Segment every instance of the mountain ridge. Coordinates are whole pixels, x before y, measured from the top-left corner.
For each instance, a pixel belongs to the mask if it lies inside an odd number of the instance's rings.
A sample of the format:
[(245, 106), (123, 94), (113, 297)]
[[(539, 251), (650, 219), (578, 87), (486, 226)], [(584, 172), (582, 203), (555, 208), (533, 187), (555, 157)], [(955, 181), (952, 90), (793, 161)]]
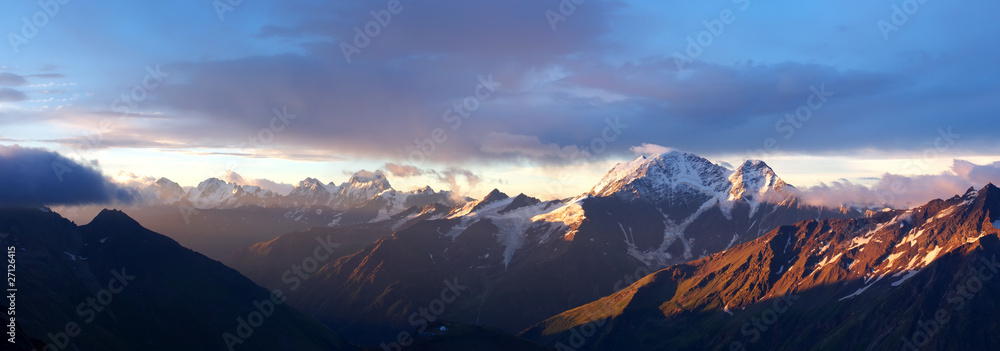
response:
[[(764, 312), (771, 301), (794, 300), (786, 321), (753, 348), (787, 348), (807, 341), (810, 336), (824, 335), (820, 349), (865, 348), (906, 348), (906, 342), (920, 344), (918, 318), (927, 321), (926, 310), (935, 315), (935, 309), (954, 312), (960, 326), (940, 331), (954, 336), (990, 317), (947, 308), (955, 295), (944, 295), (950, 285), (964, 282), (952, 272), (982, 265), (979, 258), (1000, 253), (1000, 230), (994, 225), (1000, 217), (1000, 190), (989, 183), (981, 189), (907, 210), (886, 211), (869, 218), (811, 220), (777, 228), (762, 237), (701, 259), (660, 270), (611, 295), (554, 316), (522, 332), (522, 336), (553, 345), (566, 342), (574, 330), (586, 325), (599, 337), (577, 349), (597, 350), (641, 347), (637, 340), (651, 340), (648, 335), (683, 335), (697, 328), (702, 335), (711, 334), (717, 338), (691, 339), (669, 336), (641, 346), (707, 349), (729, 349), (730, 345), (751, 346), (768, 329), (750, 326), (748, 319)], [(821, 330), (807, 330), (809, 324), (799, 325), (792, 320), (822, 320), (832, 318), (836, 323), (820, 324)], [(878, 309), (881, 322), (869, 322), (853, 313)], [(986, 347), (995, 336), (984, 338), (986, 344), (970, 342), (969, 348)], [(937, 348), (956, 347), (942, 342), (949, 337), (936, 339)], [(978, 303), (996, 308), (996, 303), (979, 297)], [(757, 339), (747, 340), (748, 330), (756, 330)], [(913, 306), (901, 301), (924, 301)], [(653, 318), (657, 323), (638, 323)]]

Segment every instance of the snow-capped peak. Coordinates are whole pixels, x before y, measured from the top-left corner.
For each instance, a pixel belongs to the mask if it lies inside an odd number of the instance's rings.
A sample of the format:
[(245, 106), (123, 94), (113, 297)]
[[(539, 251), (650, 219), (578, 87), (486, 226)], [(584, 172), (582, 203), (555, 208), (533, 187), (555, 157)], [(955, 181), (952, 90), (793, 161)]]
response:
[(384, 174), (381, 170), (377, 170), (373, 172), (365, 170), (361, 170), (353, 174), (348, 183), (355, 184), (365, 183), (382, 182), (389, 184)]
[(195, 206), (200, 208), (205, 207), (216, 207), (231, 201), (240, 188), (236, 185), (217, 178), (210, 178), (199, 183), (197, 187), (193, 189), (189, 192), (189, 199)]
[(746, 161), (734, 171), (694, 154), (675, 151), (650, 157), (642, 156), (630, 162), (617, 164), (587, 195), (602, 197), (616, 197), (630, 199), (641, 199), (662, 206), (675, 206), (681, 203), (699, 207), (695, 214), (717, 204), (728, 219), (735, 202), (745, 202), (750, 205), (750, 216), (753, 216), (763, 203), (781, 203), (794, 196), (794, 187), (781, 180), (769, 166), (762, 161), (756, 160)]
[(611, 196), (616, 194), (620, 195), (646, 197), (652, 196), (651, 200), (656, 201), (672, 192), (679, 187), (684, 187), (713, 196), (718, 193), (728, 191), (730, 187), (727, 177), (730, 173), (727, 169), (708, 160), (693, 154), (675, 151), (650, 157), (642, 156), (630, 162), (617, 164), (595, 185), (590, 194), (596, 196)]
[(318, 180), (314, 178), (306, 178), (298, 183), (293, 189), (289, 196), (315, 197), (329, 196), (329, 193), (322, 183)]
[(166, 203), (173, 203), (181, 200), (186, 195), (186, 191), (177, 183), (165, 178), (160, 178), (153, 183), (149, 185), (146, 189), (154, 194), (156, 198)]
[(392, 190), (392, 188), (383, 172), (379, 170), (373, 172), (362, 170), (353, 174), (349, 181), (341, 186), (339, 193), (340, 201), (345, 204), (357, 204), (369, 200), (378, 195), (388, 190)]
[(748, 160), (734, 172), (728, 178), (732, 186), (729, 192), (729, 200), (732, 201), (743, 199), (749, 201), (763, 201), (772, 200), (772, 197), (787, 195), (782, 191), (791, 186), (778, 177), (770, 167), (762, 161), (758, 160)]
[(425, 186), (412, 190), (411, 193), (416, 194), (435, 194), (436, 192), (429, 186)]

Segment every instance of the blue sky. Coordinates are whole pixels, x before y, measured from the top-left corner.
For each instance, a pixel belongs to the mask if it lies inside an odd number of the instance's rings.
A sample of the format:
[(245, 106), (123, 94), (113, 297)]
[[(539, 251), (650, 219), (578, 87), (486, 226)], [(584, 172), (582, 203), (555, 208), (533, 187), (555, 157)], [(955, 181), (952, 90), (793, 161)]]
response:
[[(213, 1), (121, 2), (50, 1), (47, 10), (35, 2), (11, 2), (0, 13), (0, 30), (7, 40), (0, 44), (0, 144), (45, 148), (77, 160), (96, 161), (105, 175), (164, 176), (188, 186), (233, 170), (243, 176), (293, 184), (308, 176), (339, 183), (355, 170), (417, 168), (390, 178), (400, 188), (429, 184), (479, 195), (494, 189), (564, 197), (587, 190), (612, 164), (634, 158), (637, 150), (678, 149), (734, 164), (750, 157), (764, 159), (789, 183), (809, 186), (843, 179), (873, 184), (887, 172), (906, 175), (956, 173), (955, 158), (985, 165), (1000, 159), (996, 111), (1000, 24), (991, 18), (1000, 8), (997, 2), (891, 1), (675, 1), (657, 2), (588, 0), (570, 10), (571, 1), (399, 1), (351, 1), (242, 2), (220, 15)], [(369, 25), (378, 34), (356, 43), (356, 30)], [(474, 107), (462, 118), (455, 104)], [(500, 83), (489, 90), (479, 88), (485, 80)], [(345, 60), (344, 45), (359, 49)], [(115, 101), (132, 94), (134, 105)], [(828, 92), (819, 105), (814, 91)], [(798, 111), (807, 120), (786, 120)], [(940, 144), (942, 132), (952, 142)], [(371, 13), (382, 14), (383, 26)]]

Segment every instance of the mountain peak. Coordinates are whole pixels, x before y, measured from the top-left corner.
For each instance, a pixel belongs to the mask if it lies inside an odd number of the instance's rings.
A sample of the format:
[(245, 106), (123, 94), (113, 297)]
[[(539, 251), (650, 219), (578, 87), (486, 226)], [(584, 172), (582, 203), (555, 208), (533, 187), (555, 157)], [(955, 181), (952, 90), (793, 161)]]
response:
[(175, 187), (180, 188), (179, 184), (167, 178), (163, 177), (161, 177), (154, 182), (155, 185), (162, 187)]
[(167, 203), (173, 203), (184, 198), (187, 192), (179, 184), (168, 179), (162, 177), (146, 187), (147, 190), (152, 192), (155, 198), (158, 198)]
[(516, 210), (523, 207), (531, 206), (537, 204), (541, 202), (540, 200), (526, 195), (522, 193), (514, 198), (511, 203), (506, 206), (505, 208), (501, 209), (498, 213), (502, 214)]
[(227, 182), (218, 178), (212, 177), (214, 178), (209, 178), (199, 183), (197, 187), (199, 189), (214, 189), (222, 186), (228, 184)]
[(295, 188), (315, 190), (323, 189), (324, 187), (322, 183), (318, 179), (309, 177), (299, 182)]
[(641, 197), (653, 196), (655, 200), (666, 196), (679, 187), (692, 187), (701, 192), (719, 192), (723, 193), (729, 189), (729, 184), (726, 179), (730, 172), (725, 168), (697, 155), (678, 151), (672, 151), (658, 155), (649, 157), (641, 156), (630, 162), (617, 164), (595, 185), (590, 194), (596, 196), (609, 196), (617, 194), (632, 196), (637, 195)]
[(482, 202), (487, 203), (502, 200), (509, 198), (510, 197), (506, 194), (502, 192), (497, 189), (494, 189), (482, 199)]
[(385, 175), (382, 171), (378, 170), (371, 172), (364, 169), (353, 174), (347, 183), (343, 184), (339, 191), (341, 197), (341, 201), (345, 201), (349, 203), (356, 203), (366, 201), (383, 192), (393, 189)]
[(293, 189), (290, 194), (290, 196), (318, 196), (329, 195), (328, 191), (321, 182), (317, 179), (309, 177), (299, 182)]
[(759, 201), (764, 200), (776, 193), (782, 191), (787, 187), (792, 187), (778, 177), (773, 170), (767, 164), (760, 160), (747, 160), (728, 178), (732, 185), (729, 194), (729, 200), (733, 200), (744, 199), (748, 201)]
[(509, 198), (509, 196), (502, 192), (497, 189), (494, 189), (477, 203), (472, 209), (472, 212), (482, 208), (486, 205), (494, 202), (504, 200)]
[(436, 192), (429, 186), (424, 186), (413, 190), (414, 193), (419, 194), (433, 194)]
[(122, 211), (115, 209), (104, 209), (87, 225), (93, 227), (106, 228), (110, 226), (118, 228), (141, 228), (140, 224)]
[(383, 182), (386, 184), (388, 184), (385, 174), (381, 170), (377, 170), (373, 172), (365, 170), (361, 170), (353, 174), (349, 180), (349, 183), (355, 184), (358, 183), (364, 183)]

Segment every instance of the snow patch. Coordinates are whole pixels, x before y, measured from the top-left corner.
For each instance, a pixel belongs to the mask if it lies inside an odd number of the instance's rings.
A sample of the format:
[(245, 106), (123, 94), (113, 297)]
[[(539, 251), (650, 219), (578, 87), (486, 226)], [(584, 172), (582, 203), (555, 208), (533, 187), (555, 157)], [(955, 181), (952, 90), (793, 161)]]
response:
[(817, 264), (816, 269), (815, 267), (814, 272), (819, 270), (829, 264), (837, 261), (843, 254), (844, 253), (839, 253), (831, 257), (825, 257), (824, 260)]
[(884, 262), (887, 264), (886, 268), (891, 268), (894, 263), (895, 260), (902, 256), (906, 252), (900, 252), (889, 255), (887, 258)]
[(935, 246), (935, 249), (931, 251), (925, 256), (923, 260), (922, 259), (923, 266), (927, 266), (937, 258), (939, 254), (942, 250), (942, 248), (938, 246)]
[(916, 239), (920, 237), (924, 233), (925, 229), (921, 229), (916, 231), (916, 232), (905, 237), (901, 242), (895, 246), (897, 247), (902, 245), (907, 242), (911, 245), (909, 246), (914, 246), (916, 243)]
[(862, 246), (866, 244), (871, 240), (871, 236), (866, 236), (868, 237), (855, 237), (852, 241), (852, 246), (847, 249), (853, 249)]
[(919, 270), (910, 270), (908, 271), (903, 271), (907, 274), (890, 285), (894, 287), (898, 286), (919, 272)]
[(841, 301), (852, 298), (859, 295), (869, 288), (874, 285), (874, 281), (872, 283), (864, 286), (852, 293), (837, 300)]

